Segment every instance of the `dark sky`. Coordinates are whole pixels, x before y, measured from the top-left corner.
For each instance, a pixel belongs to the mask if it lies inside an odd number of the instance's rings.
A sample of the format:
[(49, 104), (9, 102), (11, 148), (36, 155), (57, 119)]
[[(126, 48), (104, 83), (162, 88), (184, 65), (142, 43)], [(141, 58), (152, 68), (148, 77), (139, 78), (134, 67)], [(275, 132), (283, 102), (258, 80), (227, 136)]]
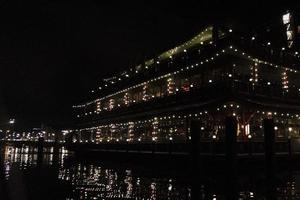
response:
[(80, 102), (89, 90), (102, 78), (108, 76), (114, 71), (134, 66), (146, 56), (151, 56), (169, 48), (191, 37), (205, 25), (215, 20), (223, 20), (228, 18), (251, 21), (266, 19), (275, 13), (284, 11), (288, 6), (278, 3), (273, 5), (266, 2), (262, 5), (261, 1), (252, 1), (236, 4), (227, 5), (221, 1), (214, 0), (208, 1), (181, 1), (177, 3), (173, 1), (127, 1), (122, 3), (114, 2), (108, 4), (103, 1), (82, 1), (78, 3), (60, 3), (60, 1), (18, 1), (8, 0), (0, 3), (0, 109), (2, 124), (9, 118), (16, 118), (21, 125), (36, 126), (42, 122), (51, 125), (62, 125), (70, 121), (72, 114), (71, 106)]

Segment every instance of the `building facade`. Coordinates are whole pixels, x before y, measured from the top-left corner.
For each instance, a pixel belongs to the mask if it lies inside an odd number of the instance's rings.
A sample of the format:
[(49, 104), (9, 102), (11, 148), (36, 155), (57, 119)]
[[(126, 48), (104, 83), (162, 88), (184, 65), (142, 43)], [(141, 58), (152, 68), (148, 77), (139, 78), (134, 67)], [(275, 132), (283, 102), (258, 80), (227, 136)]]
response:
[(276, 38), (268, 37), (268, 34), (246, 34), (230, 28), (209, 26), (192, 39), (165, 52), (154, 58), (150, 59), (135, 67), (104, 80), (101, 85), (91, 91), (92, 100), (79, 105), (74, 106), (78, 121), (78, 126), (74, 132), (72, 139), (74, 143), (131, 143), (147, 143), (151, 142), (164, 143), (172, 142), (185, 143), (190, 139), (190, 124), (192, 120), (199, 120), (203, 130), (202, 138), (209, 139), (222, 139), (224, 135), (224, 120), (226, 116), (236, 116), (238, 123), (238, 140), (245, 140), (252, 138), (263, 138), (262, 118), (274, 117), (276, 138), (300, 137), (300, 70), (299, 65), (300, 57), (297, 49), (291, 46), (289, 39), (286, 43), (284, 37), (279, 44)]

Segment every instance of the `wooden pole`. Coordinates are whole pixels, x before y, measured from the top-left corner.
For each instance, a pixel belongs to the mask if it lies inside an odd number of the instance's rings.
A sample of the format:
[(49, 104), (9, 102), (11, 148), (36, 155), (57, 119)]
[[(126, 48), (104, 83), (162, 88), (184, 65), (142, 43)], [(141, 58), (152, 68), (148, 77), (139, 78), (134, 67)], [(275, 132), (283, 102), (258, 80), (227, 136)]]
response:
[(290, 140), (292, 140), (290, 135), (288, 138), (288, 147), (289, 159), (292, 159), (292, 141)]
[(200, 185), (199, 182), (201, 178), (201, 173), (203, 170), (201, 169), (200, 160), (200, 143), (201, 129), (201, 125), (200, 121), (191, 121), (191, 147), (190, 152), (192, 169), (191, 173), (192, 181), (192, 199), (200, 199), (200, 195), (199, 190), (200, 192), (199, 185)]
[(236, 159), (237, 153), (236, 151), (237, 147), (237, 121), (236, 117), (232, 116), (228, 117), (226, 117), (225, 122), (225, 146), (226, 160), (229, 168), (230, 167), (234, 167), (236, 163)]
[(226, 163), (227, 167), (226, 172), (226, 178), (227, 182), (226, 189), (226, 199), (234, 199), (232, 200), (238, 199), (237, 192), (236, 173), (236, 169), (237, 145), (237, 120), (235, 116), (229, 116), (225, 118), (225, 143)]
[(272, 119), (265, 119), (263, 120), (264, 134), (265, 154), (266, 170), (266, 172), (270, 172), (273, 170), (274, 158), (274, 151), (275, 139), (274, 120)]
[(41, 137), (39, 138), (38, 139), (38, 157), (37, 159), (38, 165), (42, 164), (43, 158), (43, 151), (44, 143), (44, 139), (45, 138)]

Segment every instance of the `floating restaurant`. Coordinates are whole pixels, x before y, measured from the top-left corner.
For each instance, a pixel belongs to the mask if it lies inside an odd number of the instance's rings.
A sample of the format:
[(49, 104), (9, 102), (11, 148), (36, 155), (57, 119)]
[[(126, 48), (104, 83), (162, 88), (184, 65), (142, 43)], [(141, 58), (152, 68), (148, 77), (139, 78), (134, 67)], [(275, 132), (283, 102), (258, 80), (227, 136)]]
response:
[(274, 118), (276, 138), (300, 137), (300, 56), (298, 51), (300, 27), (292, 14), (288, 12), (283, 14), (280, 23), (257, 29), (253, 33), (242, 31), (238, 28), (218, 25), (209, 26), (190, 40), (181, 44), (150, 59), (133, 68), (119, 73), (109, 78), (103, 79), (101, 85), (91, 91), (91, 100), (82, 104), (73, 106), (77, 116), (78, 124), (72, 135), (71, 142), (76, 143), (90, 143), (94, 144), (115, 143), (170, 143), (186, 143), (191, 139), (190, 130), (191, 121), (198, 120), (201, 124), (202, 138), (220, 140), (224, 137), (224, 120), (226, 116), (235, 116), (238, 122), (237, 139), (243, 141), (263, 137), (262, 119), (270, 117)]

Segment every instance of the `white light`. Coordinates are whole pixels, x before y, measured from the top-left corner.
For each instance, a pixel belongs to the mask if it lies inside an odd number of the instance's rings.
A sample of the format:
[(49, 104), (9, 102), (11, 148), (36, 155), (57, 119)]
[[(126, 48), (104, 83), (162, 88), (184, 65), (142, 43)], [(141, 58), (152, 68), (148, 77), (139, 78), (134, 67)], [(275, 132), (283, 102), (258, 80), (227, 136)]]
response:
[(290, 13), (287, 13), (283, 15), (282, 18), (283, 24), (287, 24), (290, 23), (290, 19), (291, 17)]
[(278, 130), (278, 127), (276, 126), (275, 125), (274, 130)]
[(9, 124), (14, 124), (15, 123), (15, 119), (10, 119), (9, 122)]
[(271, 85), (271, 83), (269, 82), (267, 82), (267, 85)]
[(283, 52), (285, 49), (285, 47), (282, 47)]
[(231, 29), (229, 29), (230, 34), (233, 30)]
[(216, 139), (216, 135), (213, 135), (212, 138), (215, 139)]
[(292, 131), (292, 127), (290, 127), (288, 129), (290, 133)]
[(269, 42), (266, 44), (269, 46), (272, 44)]
[(212, 80), (210, 78), (209, 83), (212, 83)]
[(171, 141), (174, 139), (171, 137), (168, 139)]
[(250, 38), (253, 40), (255, 40), (255, 37)]
[(250, 140), (252, 137), (252, 135), (249, 134), (248, 137)]

